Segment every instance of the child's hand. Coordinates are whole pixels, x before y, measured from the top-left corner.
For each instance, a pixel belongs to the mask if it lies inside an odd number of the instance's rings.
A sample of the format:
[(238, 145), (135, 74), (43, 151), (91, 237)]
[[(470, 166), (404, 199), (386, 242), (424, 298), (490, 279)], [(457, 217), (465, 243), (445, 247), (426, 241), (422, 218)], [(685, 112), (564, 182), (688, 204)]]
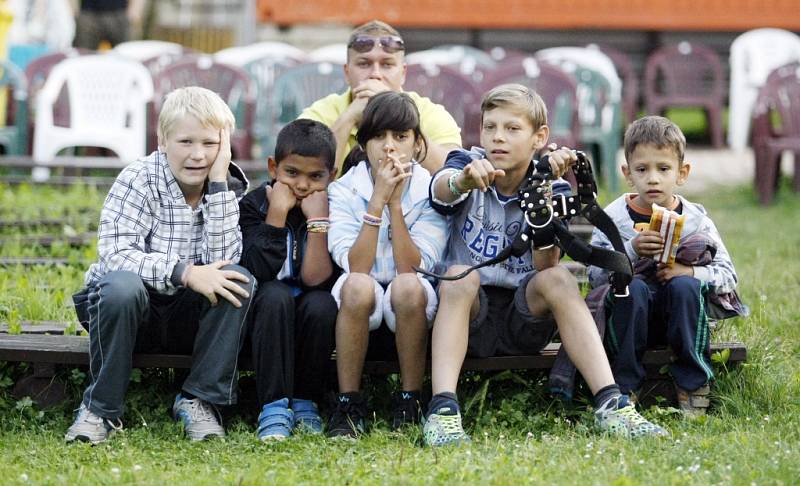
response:
[(277, 181), (271, 186), (266, 186), (266, 196), (269, 203), (269, 211), (275, 210), (280, 212), (285, 215), (286, 213), (297, 205), (297, 200), (293, 192), (289, 186), (279, 181)]
[[(377, 199), (381, 211), (385, 205), (397, 202), (402, 194), (402, 182), (406, 179), (411, 176), (411, 171), (405, 172), (405, 163), (400, 162), (398, 155), (392, 149), (388, 149), (385, 157), (379, 160), (375, 172), (375, 178), (373, 194), (373, 199)], [(395, 190), (399, 186), (399, 194), (395, 194)], [(410, 162), (408, 164), (410, 168)]]
[(218, 296), (222, 297), (238, 308), (242, 306), (238, 296), (244, 298), (249, 297), (249, 293), (234, 281), (248, 283), (249, 279), (244, 275), (238, 272), (230, 270), (224, 270), (220, 267), (231, 264), (231, 261), (219, 261), (205, 265), (193, 265), (187, 268), (184, 278), (186, 287), (191, 289), (207, 298), (213, 307), (218, 304)]
[(300, 201), (300, 205), (302, 212), (307, 219), (314, 218), (325, 218), (329, 216), (328, 198), (327, 191), (322, 190), (313, 192)]
[(208, 178), (210, 182), (223, 182), (227, 181), (228, 170), (232, 156), (230, 144), (230, 129), (227, 127), (220, 130), (220, 144), (217, 156), (210, 169)]
[(644, 230), (631, 240), (633, 248), (639, 256), (646, 257), (652, 257), (657, 255), (663, 251), (664, 243), (659, 232), (651, 230)]
[(405, 154), (399, 154), (393, 149), (386, 149), (386, 157), (393, 163), (395, 168), (402, 178), (397, 183), (389, 199), (388, 204), (390, 207), (395, 206), (400, 206), (403, 192), (405, 187), (404, 180), (410, 178), (411, 176), (412, 165), (410, 157)]
[(548, 154), (553, 177), (557, 178), (563, 176), (570, 167), (574, 166), (577, 161), (577, 154), (572, 150), (566, 147), (562, 147), (561, 149), (556, 149), (557, 145), (555, 143), (548, 146), (551, 150)]
[(486, 159), (474, 160), (465, 166), (461, 173), (457, 176), (455, 182), (456, 186), (462, 192), (466, 192), (476, 188), (484, 192), (491, 186), (496, 178), (505, 176), (505, 172), (500, 169), (495, 169), (493, 165)]
[(656, 273), (656, 279), (663, 284), (675, 277), (683, 275), (693, 277), (694, 275), (693, 267), (674, 262), (671, 267), (659, 262)]

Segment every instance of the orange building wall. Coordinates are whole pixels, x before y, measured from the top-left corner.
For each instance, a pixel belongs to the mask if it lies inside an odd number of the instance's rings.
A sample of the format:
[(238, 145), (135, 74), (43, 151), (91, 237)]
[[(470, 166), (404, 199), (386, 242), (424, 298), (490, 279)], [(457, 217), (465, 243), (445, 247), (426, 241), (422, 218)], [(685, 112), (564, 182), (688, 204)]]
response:
[(570, 28), (597, 29), (735, 31), (761, 27), (775, 27), (800, 31), (800, 2), (793, 0), (504, 0), (380, 0), (304, 0), (296, 1), (258, 0), (259, 20), (280, 25), (303, 23), (332, 22), (355, 25), (376, 18), (398, 27), (500, 29), (549, 28)]

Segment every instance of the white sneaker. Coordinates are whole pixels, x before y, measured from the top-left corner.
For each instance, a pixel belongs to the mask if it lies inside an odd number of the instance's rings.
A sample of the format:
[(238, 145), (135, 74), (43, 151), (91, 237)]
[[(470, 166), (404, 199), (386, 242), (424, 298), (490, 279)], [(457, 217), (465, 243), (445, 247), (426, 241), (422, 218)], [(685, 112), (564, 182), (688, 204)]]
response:
[(182, 422), (184, 431), (189, 438), (194, 441), (198, 441), (213, 437), (225, 437), (225, 432), (218, 419), (219, 414), (215, 407), (211, 404), (198, 398), (192, 399), (187, 399), (178, 394), (176, 397), (172, 410), (174, 419)]
[(92, 412), (82, 403), (77, 411), (76, 418), (65, 435), (65, 441), (69, 443), (77, 440), (90, 443), (95, 445), (105, 441), (115, 432), (122, 429), (122, 423), (118, 418), (115, 424), (111, 420), (98, 416)]

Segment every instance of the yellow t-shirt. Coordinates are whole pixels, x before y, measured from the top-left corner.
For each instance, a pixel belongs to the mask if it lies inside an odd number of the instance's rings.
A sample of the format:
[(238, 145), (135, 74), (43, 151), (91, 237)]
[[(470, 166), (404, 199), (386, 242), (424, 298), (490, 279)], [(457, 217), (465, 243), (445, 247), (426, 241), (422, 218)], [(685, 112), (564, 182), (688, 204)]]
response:
[[(442, 105), (434, 103), (428, 98), (422, 97), (415, 92), (406, 92), (415, 103), (420, 113), (420, 126), (422, 132), (430, 143), (441, 145), (452, 144), (461, 146), (461, 130), (453, 118)], [(351, 103), (351, 92), (349, 88), (345, 93), (337, 94), (332, 94), (318, 100), (302, 111), (298, 118), (313, 119), (331, 127)], [(353, 127), (348, 142), (346, 154), (357, 144), (356, 139), (357, 127)]]

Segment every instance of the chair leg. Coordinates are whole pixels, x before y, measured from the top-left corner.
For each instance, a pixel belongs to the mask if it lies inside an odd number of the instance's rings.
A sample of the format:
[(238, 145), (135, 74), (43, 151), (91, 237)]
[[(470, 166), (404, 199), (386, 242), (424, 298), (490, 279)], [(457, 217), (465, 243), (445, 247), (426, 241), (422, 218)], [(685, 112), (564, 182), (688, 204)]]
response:
[(793, 190), (796, 192), (800, 192), (800, 151), (794, 151), (794, 163), (793, 186)]
[(724, 144), (723, 137), (722, 118), (721, 109), (718, 107), (708, 106), (706, 109), (706, 113), (708, 124), (711, 142), (714, 148), (721, 148)]
[(608, 185), (609, 189), (612, 193), (616, 193), (618, 186), (617, 168), (616, 165), (616, 151), (617, 145), (613, 143), (603, 142), (600, 146), (600, 150), (603, 155), (603, 165), (602, 169), (605, 180)]
[(776, 171), (774, 165), (774, 159), (768, 147), (762, 146), (754, 146), (755, 164), (755, 185), (760, 203), (766, 205), (772, 202), (774, 196)]

